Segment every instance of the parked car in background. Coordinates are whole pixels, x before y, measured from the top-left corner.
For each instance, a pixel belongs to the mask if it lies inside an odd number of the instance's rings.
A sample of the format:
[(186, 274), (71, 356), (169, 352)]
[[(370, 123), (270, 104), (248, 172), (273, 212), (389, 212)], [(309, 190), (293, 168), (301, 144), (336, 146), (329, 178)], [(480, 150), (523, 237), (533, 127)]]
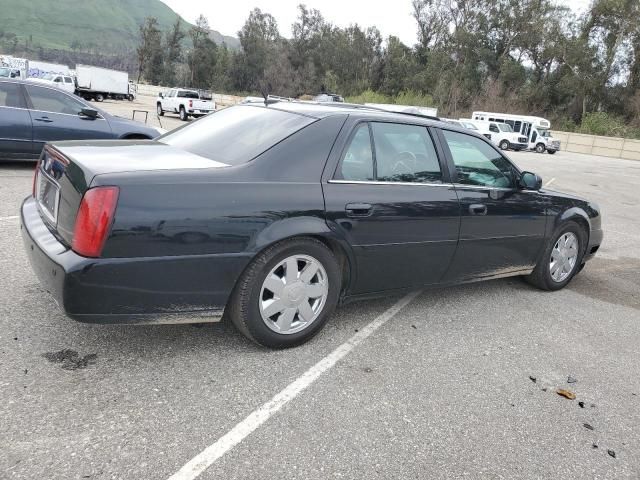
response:
[(455, 125), (459, 127), (477, 131), (478, 129), (472, 122), (465, 119), (461, 119), (457, 120), (453, 119), (445, 118), (440, 117), (440, 120), (450, 124)]
[(160, 135), (159, 131), (140, 123), (112, 115), (102, 110), (97, 109), (80, 98), (55, 87), (26, 80), (0, 79), (0, 160), (34, 160), (38, 158), (45, 143), (62, 140), (113, 139), (151, 139)]
[(186, 121), (191, 116), (197, 118), (205, 115), (216, 110), (215, 103), (212, 99), (203, 99), (198, 91), (189, 89), (174, 88), (165, 93), (160, 93), (157, 99), (157, 114), (162, 117), (166, 112), (177, 113), (182, 121)]
[(318, 95), (316, 95), (313, 99), (313, 101), (322, 103), (331, 102), (336, 102), (343, 103), (345, 99), (341, 96), (337, 94), (333, 93), (322, 93)]
[(45, 74), (41, 77), (37, 78), (31, 78), (27, 79), (28, 82), (46, 85), (56, 87), (68, 92), (69, 93), (74, 93), (76, 88), (75, 81), (73, 77), (69, 75), (65, 75), (49, 73), (50, 74)]
[(22, 205), (21, 220), (26, 252), (41, 282), (68, 315), (80, 321), (104, 323), (180, 323), (217, 321), (225, 314), (245, 336), (262, 345), (275, 348), (291, 347), (309, 340), (322, 328), (338, 303), (410, 289), (520, 275), (542, 290), (557, 290), (566, 286), (598, 249), (603, 237), (599, 207), (587, 200), (544, 189), (540, 176), (521, 170), (486, 138), (466, 129), (423, 117), (352, 106), (283, 101), (268, 105), (249, 104), (229, 107), (150, 142), (61, 142), (46, 146), (34, 179), (35, 191)]
[(527, 138), (521, 134), (515, 133), (509, 125), (503, 123), (482, 121), (473, 120), (471, 123), (476, 126), (478, 132), (487, 138), (502, 150), (514, 150), (519, 151), (527, 149), (528, 145)]
[(0, 78), (20, 78), (20, 73), (19, 69), (15, 69), (10, 67), (0, 67)]

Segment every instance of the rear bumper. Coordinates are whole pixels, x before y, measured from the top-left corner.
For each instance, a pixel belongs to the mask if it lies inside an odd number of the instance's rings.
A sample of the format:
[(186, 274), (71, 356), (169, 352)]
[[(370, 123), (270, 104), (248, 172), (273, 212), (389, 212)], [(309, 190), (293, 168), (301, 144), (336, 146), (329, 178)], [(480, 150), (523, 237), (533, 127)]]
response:
[(80, 256), (60, 242), (49, 230), (41, 218), (34, 199), (30, 197), (23, 202), (21, 210), (21, 231), (26, 252), (32, 267), (44, 289), (49, 292), (66, 315), (76, 320), (91, 323), (153, 324), (215, 322), (221, 319), (227, 302), (236, 280), (249, 261), (249, 257), (242, 255), (219, 255), (172, 257), (90, 259)]

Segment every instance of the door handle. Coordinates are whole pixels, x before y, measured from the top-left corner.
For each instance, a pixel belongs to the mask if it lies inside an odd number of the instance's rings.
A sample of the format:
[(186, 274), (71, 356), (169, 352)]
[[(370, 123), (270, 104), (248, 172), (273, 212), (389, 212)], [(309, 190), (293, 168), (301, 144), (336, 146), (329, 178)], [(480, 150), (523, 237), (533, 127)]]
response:
[(40, 118), (35, 118), (36, 121), (47, 123), (51, 123), (54, 121), (48, 118), (50, 117), (42, 117)]
[(365, 217), (370, 215), (372, 211), (372, 205), (367, 203), (350, 203), (345, 206), (346, 215), (350, 217)]
[(486, 215), (487, 213), (487, 206), (483, 204), (471, 204), (469, 207), (469, 211), (471, 215)]

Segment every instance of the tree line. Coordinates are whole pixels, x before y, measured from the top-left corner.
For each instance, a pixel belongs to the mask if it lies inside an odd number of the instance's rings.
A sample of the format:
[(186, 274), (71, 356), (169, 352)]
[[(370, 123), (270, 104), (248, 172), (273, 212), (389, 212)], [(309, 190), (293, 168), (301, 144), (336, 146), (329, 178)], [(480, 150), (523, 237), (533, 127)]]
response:
[(326, 91), (336, 92), (350, 99), (409, 103), (438, 107), (440, 115), (457, 118), (481, 109), (506, 112), (536, 114), (552, 118), (561, 128), (575, 129), (586, 122), (593, 133), (640, 135), (640, 2), (636, 0), (594, 0), (582, 16), (551, 0), (414, 0), (412, 4), (418, 39), (415, 45), (406, 45), (393, 35), (384, 39), (376, 26), (364, 28), (355, 23), (343, 29), (326, 20), (320, 11), (300, 5), (290, 40), (281, 36), (275, 17), (257, 8), (252, 11), (238, 34), (242, 49), (235, 51), (210, 40), (207, 19), (201, 15), (194, 26), (184, 32), (180, 20), (168, 31), (162, 33), (155, 18), (148, 18), (140, 28), (140, 42), (137, 49), (138, 76), (149, 83), (167, 86), (181, 85), (229, 93), (266, 93), (294, 97)]

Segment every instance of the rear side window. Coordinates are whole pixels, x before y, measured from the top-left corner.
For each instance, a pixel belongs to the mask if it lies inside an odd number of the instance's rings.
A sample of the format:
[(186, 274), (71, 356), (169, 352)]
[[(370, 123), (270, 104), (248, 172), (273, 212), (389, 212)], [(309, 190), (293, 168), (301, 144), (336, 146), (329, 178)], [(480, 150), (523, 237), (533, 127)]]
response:
[(72, 83), (73, 83), (71, 78), (69, 77), (65, 77), (64, 79), (65, 83), (71, 84)]
[(281, 141), (315, 121), (315, 119), (273, 108), (245, 105), (226, 108), (167, 134), (157, 140), (168, 145), (175, 146), (192, 153), (228, 165), (236, 165), (248, 162)]
[(367, 124), (362, 124), (358, 126), (346, 151), (341, 165), (339, 177), (344, 180), (359, 181), (370, 181), (374, 180), (374, 172), (373, 155), (370, 138), (369, 128)]
[(442, 175), (434, 146), (426, 127), (411, 125), (375, 122), (371, 124), (373, 133), (377, 171), (377, 181), (390, 181), (424, 183), (441, 183)]
[(19, 84), (6, 82), (0, 82), (0, 107), (25, 108), (25, 106), (21, 90)]
[(365, 124), (359, 125), (353, 135), (337, 172), (336, 178), (345, 180), (360, 181), (368, 181), (372, 180), (386, 182), (421, 183), (442, 183), (442, 175), (435, 148), (426, 127), (402, 124), (373, 122), (369, 125)]

